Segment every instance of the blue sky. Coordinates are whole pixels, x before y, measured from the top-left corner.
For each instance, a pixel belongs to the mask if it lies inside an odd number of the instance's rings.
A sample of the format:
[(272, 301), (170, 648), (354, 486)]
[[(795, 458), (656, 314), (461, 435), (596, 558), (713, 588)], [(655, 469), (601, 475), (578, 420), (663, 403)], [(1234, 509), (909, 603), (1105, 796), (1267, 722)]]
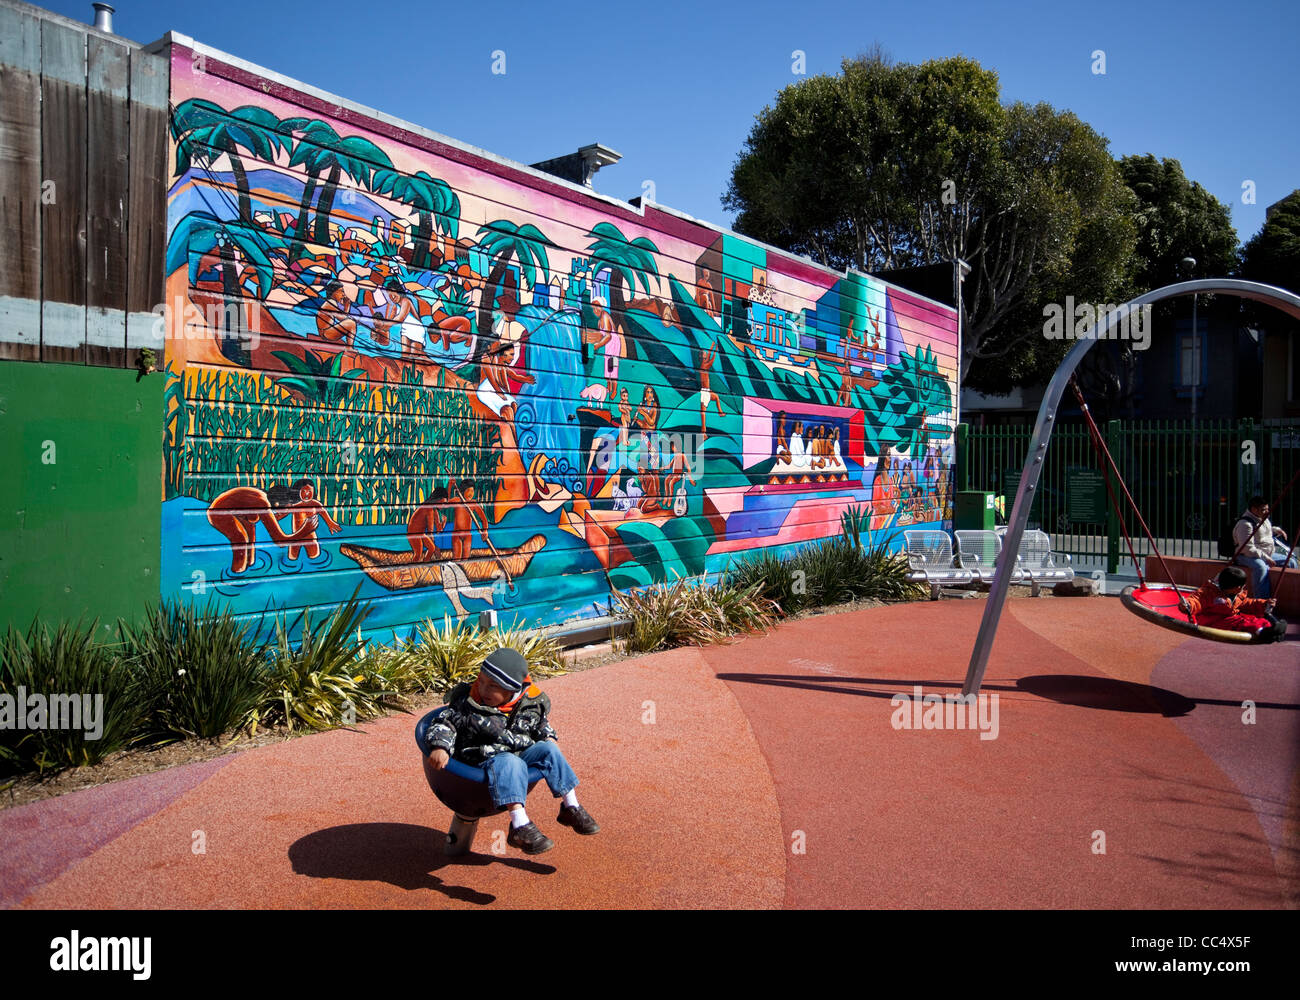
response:
[[(961, 53), (998, 72), (1004, 101), (1044, 102), (1074, 112), (1110, 140), (1112, 154), (1148, 153), (1180, 160), (1186, 173), (1231, 207), (1233, 222), (1242, 241), (1259, 231), (1266, 207), (1300, 185), (1300, 82), (1294, 48), (1300, 33), (1300, 5), (1291, 0), (1216, 4), (1196, 2), (993, 3), (734, 2), (522, 3), (485, 0), (462, 4), (408, 0), (359, 3), (227, 0), (219, 4), (175, 4), (173, 0), (120, 0), (114, 22), (117, 34), (146, 43), (172, 30), (280, 73), (526, 164), (599, 141), (623, 154), (623, 161), (598, 173), (594, 186), (604, 193), (630, 199), (652, 180), (657, 201), (705, 220), (730, 225), (720, 200), (734, 162), (756, 114), (792, 81), (792, 51), (804, 51), (808, 75), (837, 72), (841, 60), (880, 42), (895, 60), (914, 63)], [(91, 4), (82, 0), (53, 0), (40, 5), (78, 20), (91, 20)], [(1242, 184), (1254, 180), (1257, 204), (1243, 204)], [(495, 50), (505, 51), (505, 75), (491, 73)], [(1105, 75), (1093, 73), (1093, 51), (1105, 51)]]

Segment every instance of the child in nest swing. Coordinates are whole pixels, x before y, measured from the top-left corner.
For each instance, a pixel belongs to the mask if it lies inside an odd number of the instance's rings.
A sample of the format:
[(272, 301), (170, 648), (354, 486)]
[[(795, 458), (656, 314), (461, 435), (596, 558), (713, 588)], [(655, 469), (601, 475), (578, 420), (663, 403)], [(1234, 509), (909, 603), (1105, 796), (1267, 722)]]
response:
[(460, 683), (448, 696), (448, 707), (428, 730), (429, 761), (435, 769), (441, 770), (451, 758), (485, 770), (493, 805), (509, 810), (511, 827), (506, 842), (530, 855), (548, 851), (555, 845), (529, 818), (524, 808), (530, 766), (540, 769), (554, 797), (563, 799), (556, 821), (584, 835), (596, 834), (600, 827), (578, 802), (575, 792), (578, 779), (555, 742), (556, 733), (549, 723), (550, 698), (531, 682), (526, 659), (514, 649), (499, 648), (486, 658), (474, 683)]
[(1253, 633), (1260, 641), (1274, 642), (1284, 638), (1287, 628), (1287, 622), (1273, 614), (1276, 599), (1248, 598), (1243, 594), (1248, 574), (1239, 566), (1228, 566), (1221, 571), (1216, 579), (1208, 581), (1186, 600), (1187, 610), (1197, 624), (1211, 628)]

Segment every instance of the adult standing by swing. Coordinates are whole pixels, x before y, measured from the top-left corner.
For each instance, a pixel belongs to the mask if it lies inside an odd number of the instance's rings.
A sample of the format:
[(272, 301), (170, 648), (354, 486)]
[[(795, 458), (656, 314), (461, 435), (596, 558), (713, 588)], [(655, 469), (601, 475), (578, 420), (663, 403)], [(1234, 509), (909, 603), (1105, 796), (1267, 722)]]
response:
[(1270, 569), (1275, 566), (1297, 567), (1296, 559), (1285, 552), (1275, 552), (1276, 542), (1286, 542), (1286, 533), (1270, 523), (1269, 516), (1271, 512), (1269, 503), (1260, 494), (1250, 497), (1247, 510), (1241, 515), (1233, 529), (1233, 539), (1238, 550), (1234, 562), (1245, 569), (1251, 577), (1251, 591), (1254, 597), (1268, 599), (1271, 595)]

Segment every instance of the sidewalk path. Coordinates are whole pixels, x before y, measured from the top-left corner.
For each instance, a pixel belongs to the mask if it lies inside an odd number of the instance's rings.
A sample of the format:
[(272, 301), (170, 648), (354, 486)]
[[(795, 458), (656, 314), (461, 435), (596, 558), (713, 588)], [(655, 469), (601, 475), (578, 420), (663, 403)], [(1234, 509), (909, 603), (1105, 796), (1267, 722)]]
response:
[[(581, 779), (580, 796), (604, 828), (596, 837), (582, 838), (555, 824), (555, 805), (542, 787), (529, 799), (530, 814), (558, 845), (537, 858), (491, 848), (504, 837), (505, 817), (483, 820), (472, 857), (447, 862), (440, 854), (449, 815), (426, 788), (412, 736), (415, 717), (402, 715), (149, 775), (0, 812), (0, 905), (44, 908), (505, 907), (992, 907), (1300, 908), (1300, 633), (1280, 645), (1243, 649), (1191, 639), (1144, 624), (1108, 598), (1009, 601), (983, 690), (998, 697), (996, 740), (973, 731), (895, 730), (894, 694), (958, 694), (984, 602), (925, 602), (801, 620), (730, 646), (670, 651), (549, 680), (561, 742)], [(1242, 723), (1246, 700), (1254, 702), (1254, 724)]]

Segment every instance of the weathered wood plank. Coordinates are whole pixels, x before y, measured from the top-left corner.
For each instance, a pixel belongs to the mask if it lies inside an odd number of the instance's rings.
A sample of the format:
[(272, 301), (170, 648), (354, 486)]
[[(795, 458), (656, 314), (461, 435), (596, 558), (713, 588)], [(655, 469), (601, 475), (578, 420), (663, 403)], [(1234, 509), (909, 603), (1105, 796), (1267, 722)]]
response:
[(40, 23), (33, 15), (8, 6), (0, 6), (0, 143), (0, 247), (0, 360), (40, 360), (41, 245), (40, 94)]
[(87, 94), (88, 136), (87, 159), (87, 246), (86, 299), (87, 307), (86, 364), (120, 367), (126, 366), (126, 247), (129, 137), (129, 100), (130, 64), (128, 48), (92, 34), (87, 41), (88, 90)]
[(163, 362), (162, 338), (157, 335), (157, 314), (153, 312), (163, 301), (166, 224), (166, 191), (169, 174), (167, 133), (168, 123), (169, 67), (165, 57), (136, 50), (131, 55), (130, 78), (130, 135), (127, 245), (128, 249), (126, 307), (128, 315), (127, 345), (128, 363), (133, 365), (138, 350), (147, 347), (157, 352), (160, 368)]
[(42, 199), (42, 278), (43, 284), (41, 360), (84, 364), (86, 324), (86, 35), (50, 20), (41, 23), (42, 173), (49, 195)]

